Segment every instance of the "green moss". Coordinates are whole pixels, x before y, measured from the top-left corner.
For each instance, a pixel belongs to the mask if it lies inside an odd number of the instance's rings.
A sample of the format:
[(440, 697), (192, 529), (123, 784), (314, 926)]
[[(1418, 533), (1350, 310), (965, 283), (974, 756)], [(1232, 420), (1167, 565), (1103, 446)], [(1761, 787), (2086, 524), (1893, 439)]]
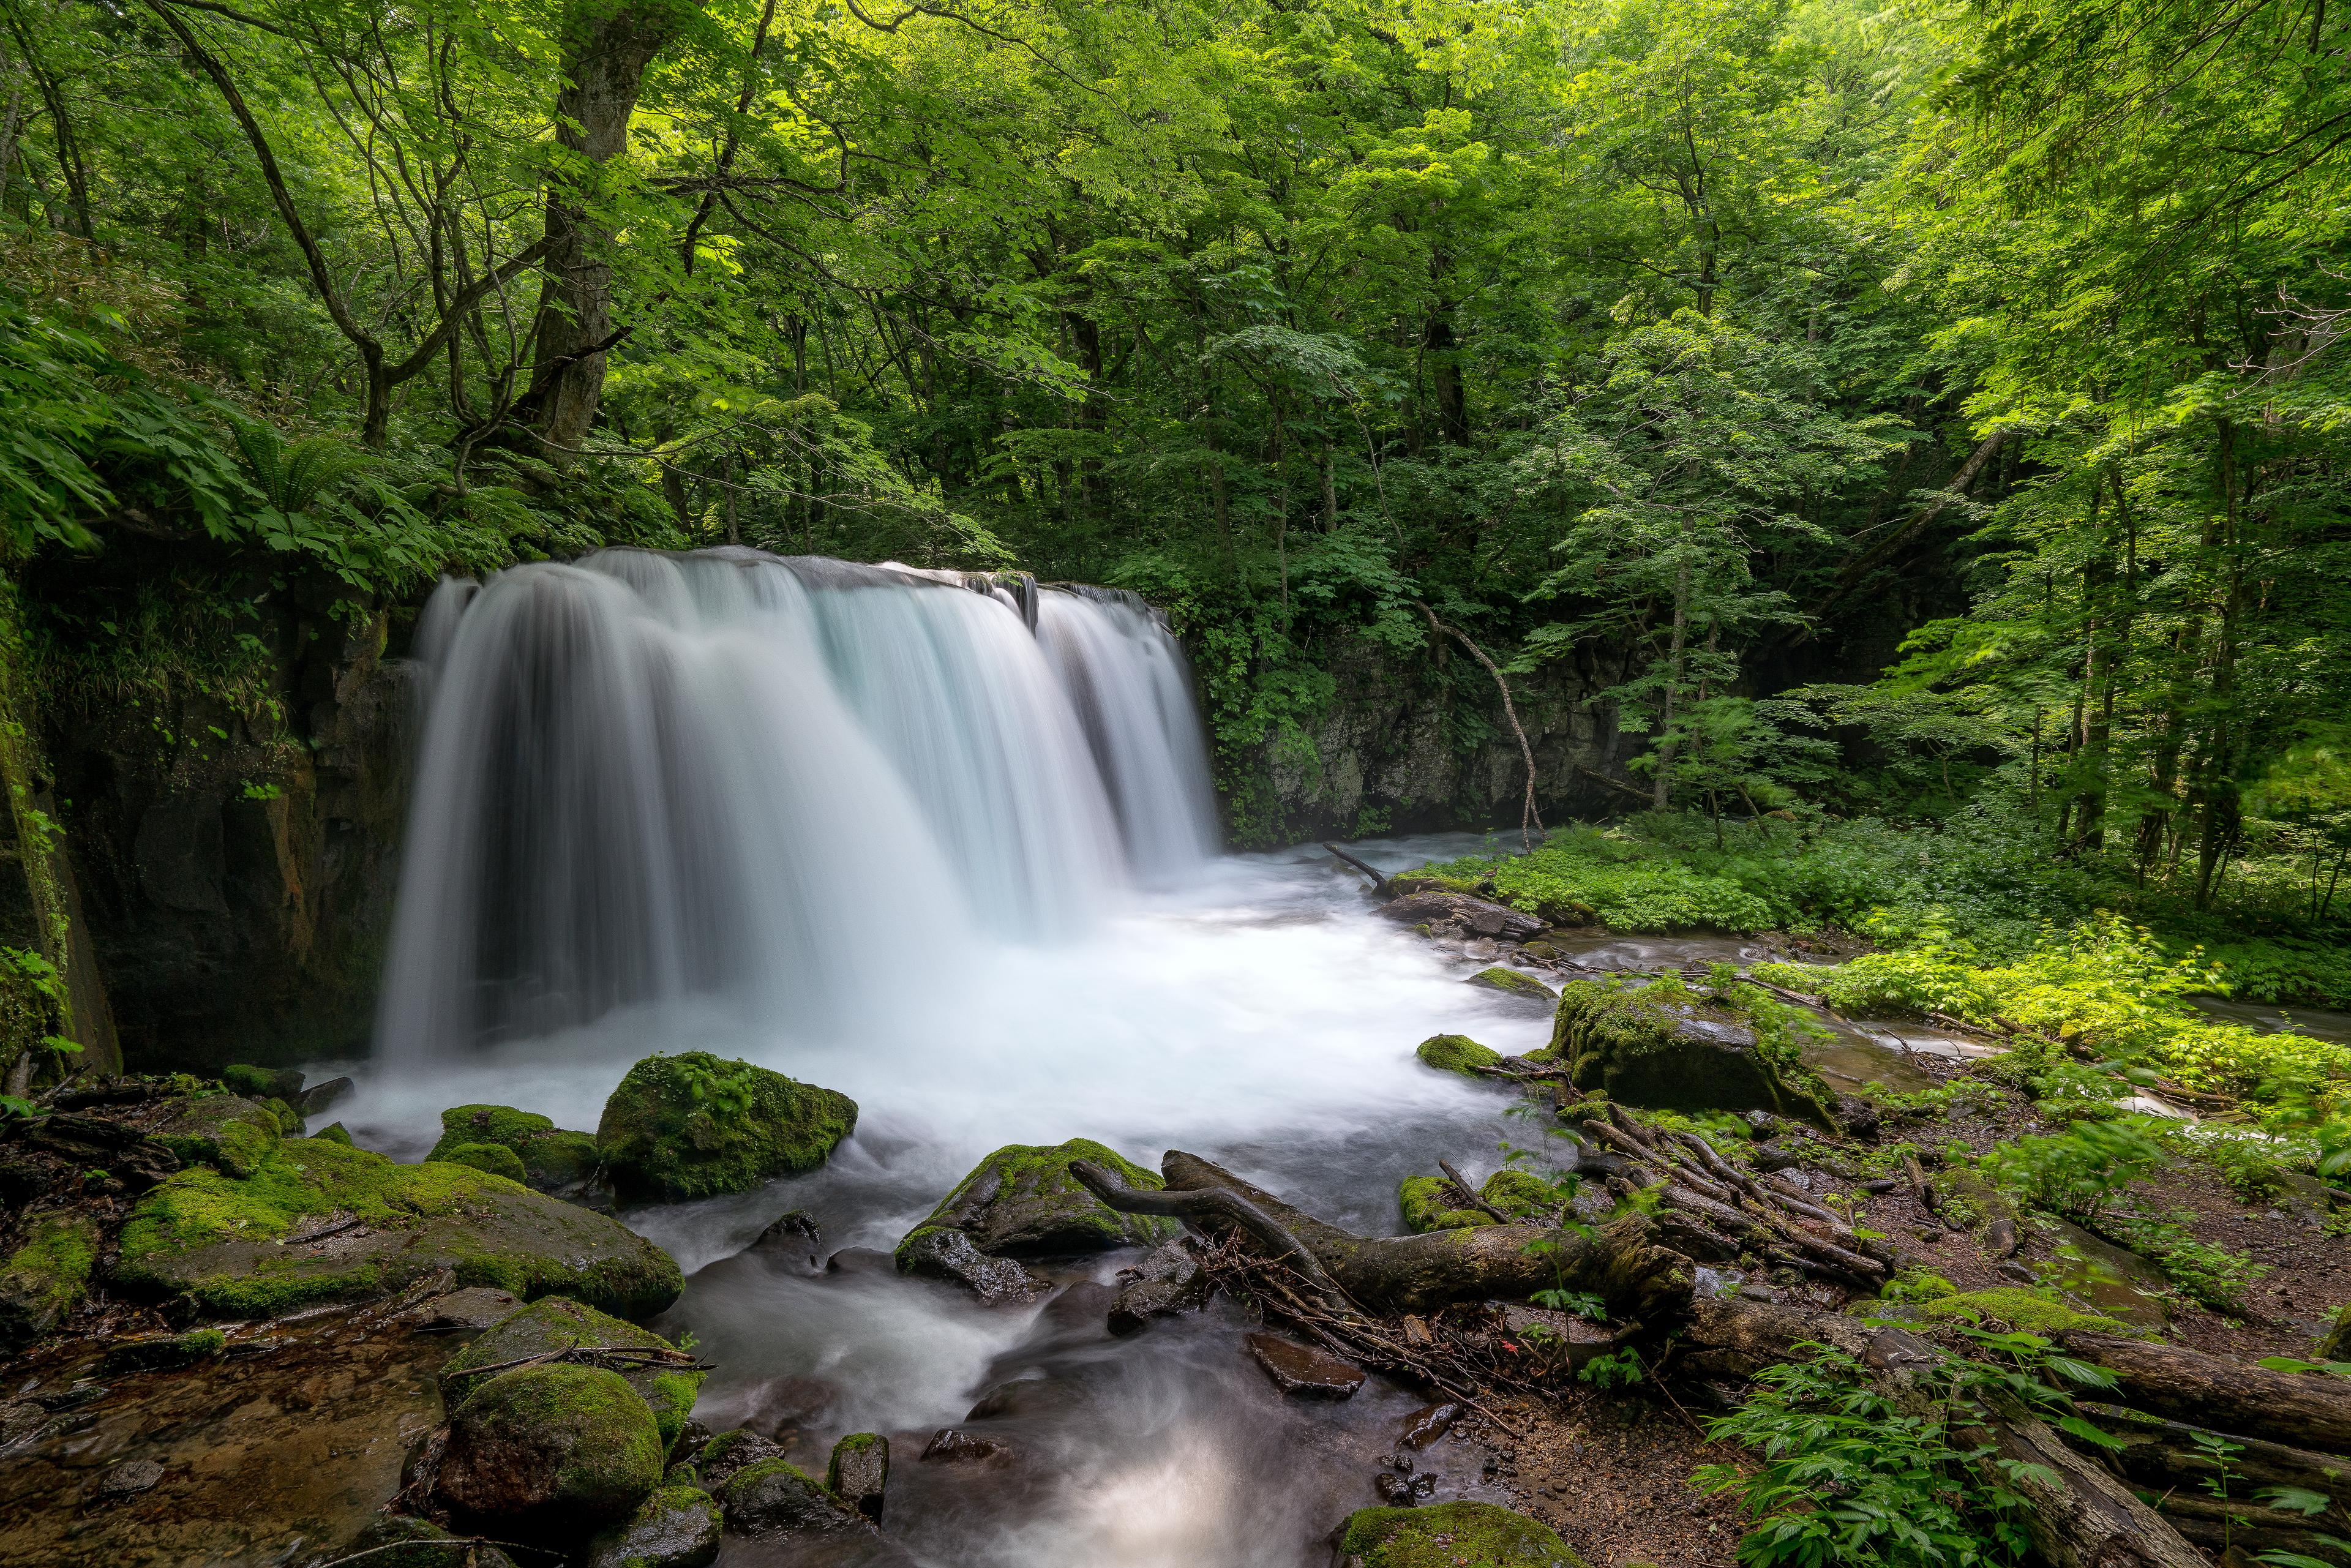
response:
[(779, 1458), (762, 1460), (746, 1467), (728, 1479), (717, 1495), (723, 1503), (730, 1506), (745, 1498), (761, 1481), (772, 1476), (787, 1476), (803, 1484), (820, 1496), (830, 1497), (830, 1493), (821, 1481), (785, 1459)]
[(1548, 986), (1520, 971), (1500, 966), (1491, 966), (1471, 976), (1465, 982), (1548, 1005), (1555, 999), (1555, 994)]
[(664, 1449), (652, 1412), (622, 1376), (605, 1368), (558, 1364), (517, 1368), (489, 1378), (475, 1388), (455, 1413), (454, 1424), (472, 1440), (522, 1445), (558, 1456), (552, 1511), (603, 1521), (626, 1516), (660, 1484)]
[(1407, 1227), (1416, 1232), (1430, 1232), (1493, 1224), (1491, 1218), (1481, 1211), (1449, 1207), (1453, 1188), (1449, 1182), (1438, 1177), (1418, 1176), (1406, 1178), (1399, 1186), (1399, 1200)]
[(28, 1223), (23, 1242), (0, 1268), (0, 1349), (21, 1345), (46, 1334), (82, 1302), (96, 1261), (100, 1239), (95, 1221), (77, 1210), (57, 1210), (36, 1216)]
[(1921, 1268), (1912, 1267), (1898, 1270), (1883, 1292), (1888, 1299), (1917, 1303), (1944, 1300), (1958, 1295), (1957, 1286), (1942, 1276)]
[(457, 1147), (482, 1145), (502, 1145), (519, 1155), (530, 1141), (556, 1130), (550, 1118), (507, 1106), (475, 1104), (449, 1108), (441, 1113), (442, 1135), (426, 1159), (442, 1161)]
[(2035, 1333), (2083, 1331), (2129, 1335), (2136, 1332), (2116, 1319), (2083, 1312), (2068, 1305), (2050, 1301), (2022, 1287), (2004, 1287), (1974, 1292), (1958, 1293), (1923, 1301), (1921, 1309), (1927, 1317), (1934, 1321), (1994, 1319), (2010, 1323), (2016, 1329)]
[[(565, 1297), (549, 1296), (507, 1316), (452, 1358), (440, 1373), (444, 1402), (457, 1405), (492, 1375), (483, 1369), (551, 1352), (585, 1349), (626, 1352), (675, 1348), (657, 1334)], [(696, 1400), (705, 1375), (696, 1371), (615, 1361), (610, 1363), (653, 1413), (665, 1453), (682, 1430)]]
[(1800, 1065), (1792, 1013), (1753, 987), (1692, 989), (1668, 976), (1639, 986), (1585, 979), (1562, 988), (1549, 1052), (1569, 1065), (1572, 1082), (1579, 1091), (1601, 1091), (1628, 1104), (1687, 1111), (1764, 1109), (1835, 1127), (1831, 1096), (1814, 1074)]
[(522, 1184), (526, 1175), (522, 1160), (513, 1149), (500, 1144), (465, 1144), (444, 1150), (438, 1147), (430, 1158), (488, 1172)]
[(282, 1135), (282, 1125), (277, 1115), (263, 1105), (235, 1096), (215, 1093), (179, 1101), (154, 1126), (151, 1134), (169, 1147), (183, 1165), (209, 1165), (236, 1177), (249, 1176), (277, 1146)]
[(1547, 1209), (1557, 1201), (1549, 1185), (1527, 1171), (1514, 1168), (1497, 1170), (1488, 1179), (1479, 1194), (1483, 1201), (1509, 1214), (1521, 1215), (1539, 1209)]
[(264, 1106), (277, 1121), (281, 1134), (285, 1136), (301, 1136), (305, 1128), (304, 1119), (293, 1106), (283, 1099), (273, 1098), (264, 1103)]
[(1166, 1218), (1118, 1213), (1102, 1205), (1070, 1171), (1071, 1163), (1082, 1158), (1109, 1169), (1132, 1186), (1156, 1190), (1165, 1186), (1161, 1177), (1093, 1140), (1076, 1138), (1057, 1145), (1008, 1145), (987, 1155), (899, 1245), (895, 1254), (905, 1268), (914, 1241), (938, 1229), (962, 1229), (979, 1251), (995, 1256), (1036, 1256), (1085, 1252), (1131, 1245), (1148, 1245), (1181, 1232), (1180, 1223)]
[(220, 1331), (208, 1329), (178, 1335), (165, 1335), (120, 1342), (110, 1347), (99, 1362), (100, 1376), (115, 1376), (131, 1373), (181, 1370), (222, 1353), (226, 1343), (225, 1335)]
[(853, 1130), (858, 1108), (847, 1097), (751, 1064), (722, 1061), (706, 1051), (648, 1057), (632, 1067), (606, 1103), (596, 1140), (615, 1188), (622, 1196), (676, 1201), (747, 1189), (773, 1176), (800, 1172), (821, 1165), (834, 1146)]
[(305, 1077), (299, 1071), (266, 1068), (245, 1064), (233, 1064), (221, 1070), (220, 1081), (234, 1093), (255, 1103), (265, 1104), (273, 1100), (291, 1101), (301, 1093)]
[(559, 1129), (532, 1139), (519, 1150), (529, 1184), (543, 1190), (567, 1190), (588, 1183), (601, 1164), (601, 1155), (594, 1136), (584, 1132)]
[(319, 1139), (339, 1143), (346, 1146), (353, 1146), (350, 1134), (341, 1123), (337, 1122), (309, 1135)]
[(1501, 1054), (1464, 1036), (1446, 1034), (1430, 1037), (1417, 1047), (1416, 1053), (1419, 1060), (1431, 1067), (1471, 1077), (1479, 1077), (1474, 1068), (1494, 1066), (1501, 1061)]
[(1488, 1503), (1458, 1501), (1423, 1508), (1377, 1508), (1360, 1510), (1344, 1525), (1339, 1554), (1362, 1559), (1365, 1568), (1588, 1568), (1588, 1564), (1550, 1529), (1524, 1515)]
[(672, 1477), (641, 1503), (631, 1518), (593, 1542), (585, 1560), (598, 1568), (677, 1568), (678, 1564), (705, 1562), (717, 1550), (722, 1525), (719, 1508), (710, 1494), (689, 1481), (681, 1482)]

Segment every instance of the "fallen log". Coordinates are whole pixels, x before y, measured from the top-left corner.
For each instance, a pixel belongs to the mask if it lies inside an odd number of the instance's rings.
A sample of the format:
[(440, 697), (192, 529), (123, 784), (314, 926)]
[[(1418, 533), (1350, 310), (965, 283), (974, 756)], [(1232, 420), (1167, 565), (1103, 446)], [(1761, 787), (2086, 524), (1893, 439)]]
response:
[[(2291, 1487), (2351, 1500), (2351, 1460), (2244, 1435), (2227, 1438), (2234, 1451), (2218, 1450), (2197, 1438), (2226, 1435), (2169, 1420), (2152, 1420), (2119, 1406), (2085, 1401), (2081, 1414), (2102, 1426), (2122, 1447), (2110, 1452), (2113, 1461), (2126, 1478), (2156, 1491), (2189, 1488), (2201, 1494), (2208, 1484), (2218, 1479), (2241, 1494), (2275, 1487)], [(2340, 1500), (2332, 1514), (2337, 1534), (2351, 1534), (2351, 1515), (2344, 1514)]]
[(2351, 1452), (2351, 1381), (2326, 1373), (2284, 1374), (2178, 1346), (2083, 1331), (2066, 1331), (2053, 1336), (2070, 1353), (2105, 1367), (2117, 1377), (2111, 1399), (2178, 1422), (2231, 1435), (2327, 1453)]

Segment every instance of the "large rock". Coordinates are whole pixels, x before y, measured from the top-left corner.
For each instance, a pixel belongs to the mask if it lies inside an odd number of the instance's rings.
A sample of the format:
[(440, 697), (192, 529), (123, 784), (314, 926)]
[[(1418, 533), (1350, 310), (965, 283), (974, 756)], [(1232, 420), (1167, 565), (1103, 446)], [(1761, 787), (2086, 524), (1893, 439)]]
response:
[(1416, 1049), (1416, 1054), (1422, 1062), (1438, 1070), (1455, 1072), (1466, 1077), (1483, 1079), (1485, 1075), (1476, 1071), (1477, 1068), (1496, 1066), (1503, 1060), (1499, 1053), (1465, 1036), (1446, 1034), (1429, 1037)]
[(835, 1445), (829, 1460), (825, 1488), (838, 1499), (877, 1525), (882, 1521), (889, 1467), (889, 1446), (886, 1437), (872, 1433), (856, 1433), (842, 1437)]
[(1553, 1010), (1558, 995), (1541, 982), (1519, 971), (1499, 966), (1490, 966), (1469, 977), (1462, 983), (1495, 992), (1518, 1003), (1520, 1010), (1548, 1015)]
[(1463, 935), (1522, 941), (1547, 928), (1544, 921), (1537, 916), (1465, 894), (1423, 890), (1393, 900), (1379, 910), (1380, 915), (1405, 924), (1458, 927)]
[(260, 1103), (275, 1100), (294, 1101), (302, 1095), (305, 1081), (304, 1072), (292, 1069), (276, 1069), (241, 1064), (232, 1064), (221, 1069), (220, 1081), (234, 1093)]
[(1072, 1160), (1088, 1159), (1118, 1173), (1130, 1186), (1158, 1189), (1163, 1178), (1133, 1164), (1100, 1144), (1081, 1137), (1056, 1146), (1011, 1145), (993, 1152), (901, 1242), (896, 1253), (902, 1269), (912, 1271), (918, 1242), (941, 1230), (961, 1231), (978, 1252), (994, 1257), (1028, 1257), (1093, 1252), (1128, 1246), (1151, 1246), (1181, 1231), (1179, 1223), (1170, 1218), (1118, 1213), (1097, 1200), (1069, 1171)]
[(1136, 1271), (1137, 1277), (1122, 1289), (1109, 1309), (1106, 1324), (1113, 1334), (1123, 1335), (1142, 1330), (1153, 1317), (1172, 1316), (1206, 1306), (1212, 1285), (1198, 1261), (1180, 1241), (1169, 1241), (1145, 1258)]
[[(933, 1228), (910, 1235), (894, 1253), (895, 1266), (902, 1272), (962, 1286), (984, 1301), (1027, 1301), (1048, 1287), (1049, 1282), (1014, 1260), (992, 1258), (978, 1251), (966, 1234), (959, 1229)], [(842, 1255), (837, 1254), (832, 1263), (837, 1266)]]
[(458, 1159), (459, 1151), (491, 1145), (512, 1151), (519, 1165), (517, 1178), (538, 1190), (570, 1197), (590, 1185), (601, 1161), (593, 1134), (557, 1128), (549, 1117), (505, 1106), (475, 1104), (450, 1108), (441, 1113), (442, 1136), (425, 1158), (476, 1164), (488, 1170), (500, 1168), (475, 1159)]
[(652, 1413), (622, 1376), (602, 1368), (556, 1364), (517, 1368), (483, 1381), (454, 1413), (434, 1487), (434, 1499), (466, 1519), (572, 1541), (630, 1518), (662, 1479), (664, 1450)]
[(858, 1108), (848, 1097), (754, 1065), (696, 1051), (650, 1057), (633, 1066), (606, 1103), (597, 1136), (608, 1176), (622, 1197), (676, 1201), (747, 1189), (771, 1176), (813, 1169), (854, 1129)]
[(586, 1568), (703, 1568), (716, 1560), (720, 1547), (722, 1521), (717, 1502), (705, 1491), (692, 1486), (665, 1486), (648, 1496), (627, 1521), (592, 1540), (586, 1556)]
[(1639, 986), (1585, 980), (1570, 983), (1561, 993), (1550, 1054), (1568, 1064), (1573, 1084), (1636, 1106), (1689, 1111), (1765, 1110), (1836, 1127), (1828, 1096), (1797, 1061), (1794, 1045), (1766, 1039), (1740, 1000), (1663, 980)]
[(1495, 1505), (1471, 1501), (1458, 1501), (1427, 1507), (1364, 1509), (1352, 1515), (1342, 1528), (1338, 1561), (1346, 1568), (1590, 1568), (1586, 1562), (1551, 1530), (1531, 1518)]
[(203, 1167), (183, 1170), (141, 1197), (121, 1232), (114, 1281), (133, 1294), (183, 1296), (201, 1312), (231, 1318), (274, 1316), (316, 1301), (363, 1299), (402, 1291), (446, 1269), (464, 1285), (489, 1285), (529, 1299), (558, 1292), (630, 1317), (650, 1316), (674, 1301), (683, 1287), (679, 1270), (668, 1254), (608, 1218), (488, 1174), (444, 1163), (397, 1166), (381, 1155), (321, 1139), (283, 1141), (246, 1180)]
[(233, 1094), (215, 1093), (183, 1100), (169, 1107), (150, 1128), (150, 1134), (169, 1147), (184, 1165), (209, 1165), (235, 1178), (249, 1177), (277, 1145), (282, 1135), (280, 1120), (263, 1105)]
[(872, 1527), (863, 1516), (828, 1491), (822, 1484), (779, 1458), (762, 1460), (739, 1469), (726, 1482), (719, 1494), (727, 1528), (732, 1533), (753, 1538), (780, 1534), (823, 1535), (837, 1531), (871, 1531)]
[(566, 1298), (550, 1296), (501, 1319), (450, 1361), (440, 1374), (444, 1401), (455, 1407), (494, 1375), (484, 1370), (530, 1357), (563, 1352), (594, 1351), (616, 1353), (603, 1364), (622, 1376), (653, 1414), (664, 1452), (674, 1443), (690, 1416), (705, 1375), (689, 1364), (667, 1365), (628, 1361), (631, 1352), (671, 1353), (674, 1347), (658, 1335)]
[(94, 1219), (79, 1210), (56, 1210), (33, 1217), (25, 1226), (21, 1246), (0, 1267), (0, 1351), (14, 1351), (49, 1333), (82, 1301), (101, 1240)]

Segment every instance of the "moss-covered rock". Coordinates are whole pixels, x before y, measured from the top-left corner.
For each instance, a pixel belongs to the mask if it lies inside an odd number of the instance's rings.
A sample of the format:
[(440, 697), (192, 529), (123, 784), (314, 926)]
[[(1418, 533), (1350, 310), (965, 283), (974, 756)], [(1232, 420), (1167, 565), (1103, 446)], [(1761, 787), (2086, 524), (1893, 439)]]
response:
[(1576, 980), (1562, 992), (1550, 1052), (1568, 1064), (1572, 1082), (1578, 1090), (1600, 1091), (1629, 1105), (1691, 1111), (1763, 1110), (1836, 1127), (1830, 1094), (1795, 1061), (1794, 1051), (1771, 1039), (1771, 1022), (1757, 1018), (1766, 1002), (1716, 991), (1694, 990), (1667, 978), (1642, 985)]
[(263, 1105), (235, 1095), (213, 1093), (183, 1100), (171, 1106), (151, 1129), (149, 1134), (166, 1145), (184, 1166), (209, 1165), (238, 1179), (251, 1176), (280, 1141), (283, 1127), (278, 1118)]
[(303, 1135), (306, 1126), (305, 1120), (289, 1102), (281, 1098), (273, 1098), (264, 1103), (264, 1108), (277, 1119), (282, 1136), (298, 1137)]
[[(520, 1174), (514, 1177), (540, 1191), (571, 1195), (590, 1185), (602, 1163), (593, 1134), (556, 1127), (549, 1117), (505, 1106), (475, 1104), (449, 1108), (441, 1113), (443, 1132), (427, 1160), (449, 1160), (459, 1148), (489, 1145), (509, 1149), (517, 1158)], [(509, 1175), (502, 1164), (481, 1166)]]
[(596, 1139), (611, 1185), (622, 1197), (682, 1200), (747, 1189), (771, 1176), (816, 1168), (854, 1127), (858, 1107), (847, 1097), (749, 1063), (724, 1061), (705, 1051), (652, 1056), (634, 1064), (606, 1103)]
[(340, 1122), (336, 1122), (308, 1135), (319, 1139), (334, 1142), (346, 1146), (353, 1146), (353, 1141), (350, 1134)]
[(1586, 1562), (1548, 1528), (1531, 1518), (1492, 1504), (1458, 1500), (1426, 1508), (1368, 1508), (1352, 1514), (1343, 1528), (1340, 1555), (1351, 1568), (1590, 1568)]
[(586, 1556), (586, 1568), (703, 1568), (716, 1559), (721, 1544), (721, 1513), (712, 1495), (692, 1485), (664, 1485), (646, 1498), (627, 1521), (592, 1540)]
[(1465, 1036), (1444, 1034), (1426, 1039), (1416, 1048), (1416, 1054), (1422, 1062), (1434, 1068), (1474, 1078), (1482, 1078), (1474, 1069), (1498, 1065), (1502, 1059), (1499, 1053)]
[(854, 1433), (839, 1439), (831, 1453), (824, 1483), (826, 1490), (877, 1525), (883, 1517), (890, 1459), (888, 1438), (876, 1433)]
[[(559, 1292), (630, 1317), (652, 1315), (674, 1301), (683, 1287), (679, 1270), (666, 1253), (607, 1218), (527, 1189), (500, 1176), (443, 1162), (397, 1166), (381, 1155), (320, 1139), (281, 1142), (246, 1180), (201, 1166), (179, 1172), (143, 1196), (122, 1229), (114, 1281), (134, 1294), (183, 1296), (201, 1312), (230, 1317), (272, 1316), (320, 1301), (363, 1299), (403, 1289), (447, 1267), (463, 1285), (489, 1285), (530, 1299)], [(338, 1216), (360, 1222), (289, 1247), (287, 1239), (332, 1224)]]
[(244, 1064), (233, 1064), (222, 1069), (220, 1080), (232, 1092), (257, 1103), (265, 1103), (274, 1099), (290, 1101), (298, 1098), (304, 1088), (305, 1076), (299, 1070), (266, 1068)]
[(1520, 971), (1500, 966), (1492, 966), (1468, 977), (1463, 983), (1496, 992), (1526, 1004), (1531, 1009), (1548, 1013), (1556, 1003), (1557, 994), (1541, 982)]
[(221, 1354), (226, 1345), (225, 1335), (218, 1329), (207, 1329), (179, 1334), (154, 1335), (117, 1342), (109, 1347), (99, 1363), (99, 1375), (109, 1377), (143, 1372), (179, 1371)]
[(2063, 1302), (2053, 1301), (2022, 1287), (2005, 1287), (1983, 1291), (1951, 1294), (1920, 1301), (1916, 1310), (1929, 1321), (2000, 1321), (2018, 1330), (2039, 1334), (2079, 1331), (2130, 1335), (2140, 1332), (2114, 1318), (2085, 1312)]
[(503, 1176), (518, 1184), (525, 1183), (526, 1175), (522, 1160), (511, 1148), (497, 1144), (465, 1144), (443, 1152), (437, 1149), (431, 1157), (435, 1160), (465, 1166)]
[(1399, 1186), (1399, 1200), (1406, 1226), (1413, 1231), (1424, 1233), (1493, 1224), (1491, 1217), (1478, 1209), (1453, 1207), (1456, 1193), (1451, 1182), (1440, 1177), (1417, 1176), (1405, 1178)]
[[(439, 1374), (445, 1405), (457, 1406), (493, 1374), (481, 1370), (554, 1352), (592, 1350), (618, 1352), (670, 1351), (675, 1348), (658, 1335), (567, 1298), (549, 1296), (503, 1319), (458, 1353)], [(654, 1416), (664, 1453), (675, 1442), (690, 1415), (705, 1375), (690, 1367), (632, 1364), (618, 1355), (607, 1364), (634, 1389)]]
[(464, 1518), (573, 1542), (631, 1517), (661, 1481), (664, 1451), (651, 1410), (622, 1377), (604, 1368), (557, 1364), (524, 1367), (499, 1374), (477, 1385), (453, 1415), (434, 1490), (435, 1499)]
[(762, 1460), (738, 1470), (718, 1492), (727, 1528), (736, 1534), (755, 1538), (786, 1534), (815, 1536), (843, 1531), (870, 1531), (872, 1528), (862, 1516), (832, 1495), (816, 1479), (780, 1458)]
[(1481, 1187), (1479, 1196), (1484, 1202), (1515, 1217), (1550, 1208), (1557, 1200), (1550, 1186), (1528, 1171), (1515, 1168), (1505, 1168), (1493, 1172)]
[(96, 1221), (79, 1210), (57, 1210), (35, 1216), (26, 1223), (20, 1245), (0, 1267), (0, 1350), (16, 1350), (52, 1332), (83, 1301), (101, 1241)]
[(933, 1232), (960, 1230), (977, 1250), (990, 1257), (1027, 1257), (1092, 1252), (1127, 1246), (1155, 1246), (1160, 1239), (1180, 1233), (1180, 1223), (1165, 1218), (1120, 1214), (1097, 1200), (1070, 1172), (1071, 1162), (1083, 1158), (1109, 1168), (1133, 1186), (1159, 1189), (1164, 1180), (1099, 1144), (1081, 1137), (1055, 1146), (1010, 1145), (989, 1154), (900, 1244), (895, 1254), (902, 1270), (913, 1271), (919, 1242)]

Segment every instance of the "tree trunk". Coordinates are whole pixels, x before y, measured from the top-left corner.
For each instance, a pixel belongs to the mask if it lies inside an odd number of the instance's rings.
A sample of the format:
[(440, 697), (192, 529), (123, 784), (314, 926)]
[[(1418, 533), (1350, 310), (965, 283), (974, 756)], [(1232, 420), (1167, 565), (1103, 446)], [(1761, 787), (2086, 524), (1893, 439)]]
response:
[(1670, 733), (1676, 712), (1676, 700), (1686, 661), (1692, 572), (1687, 555), (1690, 525), (1686, 517), (1682, 524), (1685, 556), (1677, 573), (1672, 627), (1666, 678), (1661, 700), (1659, 741), (1653, 781), (1653, 807), (1665, 811), (1669, 802), (1673, 758), (1677, 747)]
[(2281, 1373), (2178, 1346), (2084, 1332), (2068, 1332), (2056, 1336), (2068, 1351), (2108, 1368), (2119, 1380), (2113, 1398), (2176, 1421), (2231, 1434), (2259, 1433), (2266, 1441), (2336, 1453), (2351, 1451), (2351, 1382), (2330, 1375)]
[[(526, 400), (536, 430), (557, 462), (572, 453), (594, 423), (606, 371), (606, 351), (612, 346), (611, 236), (592, 223), (589, 211), (590, 174), (551, 181), (547, 205), (547, 276), (536, 320), (533, 381)], [(590, 0), (570, 6), (565, 19), (563, 83), (555, 105), (557, 142), (600, 170), (626, 150), (630, 124), (645, 70), (657, 54), (684, 28), (684, 6), (679, 4), (602, 5)]]

